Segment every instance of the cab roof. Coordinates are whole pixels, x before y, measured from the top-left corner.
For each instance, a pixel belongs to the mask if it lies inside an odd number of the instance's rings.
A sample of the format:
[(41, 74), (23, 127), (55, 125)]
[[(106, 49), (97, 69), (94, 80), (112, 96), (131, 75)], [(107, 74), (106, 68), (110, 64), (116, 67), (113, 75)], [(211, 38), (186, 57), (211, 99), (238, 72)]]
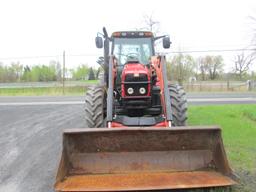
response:
[(116, 31), (118, 32), (113, 32), (112, 34), (112, 38), (138, 38), (151, 37), (153, 38), (154, 36), (152, 32), (150, 31)]

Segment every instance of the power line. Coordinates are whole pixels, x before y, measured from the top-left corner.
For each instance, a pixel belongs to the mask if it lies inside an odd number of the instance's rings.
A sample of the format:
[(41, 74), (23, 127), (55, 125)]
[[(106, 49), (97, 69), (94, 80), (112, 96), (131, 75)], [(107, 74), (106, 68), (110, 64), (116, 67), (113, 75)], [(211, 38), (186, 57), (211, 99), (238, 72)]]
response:
[(163, 52), (167, 54), (172, 53), (196, 53), (211, 52), (232, 52), (247, 51), (256, 51), (256, 49), (248, 49), (244, 48), (246, 49), (221, 49), (205, 50), (198, 50), (182, 51), (177, 51)]
[[(256, 51), (256, 48), (252, 49), (253, 48), (248, 49), (250, 48), (241, 48), (237, 49), (214, 49), (210, 50), (212, 49), (206, 50), (196, 50), (182, 51), (178, 51), (162, 52), (166, 54), (175, 53), (193, 53), (208, 52), (231, 52), (246, 51)], [(80, 54), (74, 55), (70, 54), (72, 55), (66, 55), (69, 56), (73, 57), (88, 56), (99, 56), (99, 54)]]
[[(238, 49), (220, 49), (198, 50), (180, 51), (176, 51), (162, 52), (165, 54), (172, 54), (189, 53), (198, 53), (215, 52), (232, 52), (249, 51), (256, 51), (256, 48), (240, 48)], [(34, 56), (16, 57), (10, 57), (0, 58), (0, 60), (11, 60), (28, 59), (32, 59), (49, 58), (55, 58), (62, 57), (62, 55), (51, 55), (45, 56), (45, 55), (43, 56)], [(71, 54), (67, 55), (66, 53), (66, 57), (76, 57), (93, 56), (99, 56), (99, 54)]]
[[(27, 59), (32, 59), (47, 58), (53, 58), (62, 57), (62, 55), (50, 55), (48, 56), (33, 56), (17, 57), (10, 57), (0, 58), (0, 60), (12, 60)], [(96, 54), (79, 54), (71, 55), (73, 54), (67, 55), (66, 53), (66, 57), (74, 57), (89, 56), (100, 56)]]
[(61, 55), (56, 55), (54, 56), (32, 56), (18, 57), (10, 57), (0, 58), (0, 60), (12, 60), (27, 59), (31, 59), (46, 58), (55, 58), (60, 56)]
[(102, 54), (69, 54), (71, 55), (66, 55), (72, 57), (77, 57), (90, 56), (98, 56)]

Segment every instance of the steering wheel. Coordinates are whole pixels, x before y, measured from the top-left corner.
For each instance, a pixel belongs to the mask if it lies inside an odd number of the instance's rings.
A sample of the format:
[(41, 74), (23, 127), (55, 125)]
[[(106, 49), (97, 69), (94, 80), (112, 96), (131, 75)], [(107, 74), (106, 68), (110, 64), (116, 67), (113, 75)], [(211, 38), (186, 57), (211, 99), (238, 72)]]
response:
[(131, 53), (126, 54), (120, 53), (115, 54), (118, 55), (126, 57), (123, 59), (125, 60), (124, 64), (129, 60), (139, 60), (139, 58), (140, 54), (135, 52), (131, 52)]
[(127, 59), (134, 59), (134, 58), (138, 59), (140, 54), (135, 52), (130, 52), (132, 53), (129, 53), (126, 55)]

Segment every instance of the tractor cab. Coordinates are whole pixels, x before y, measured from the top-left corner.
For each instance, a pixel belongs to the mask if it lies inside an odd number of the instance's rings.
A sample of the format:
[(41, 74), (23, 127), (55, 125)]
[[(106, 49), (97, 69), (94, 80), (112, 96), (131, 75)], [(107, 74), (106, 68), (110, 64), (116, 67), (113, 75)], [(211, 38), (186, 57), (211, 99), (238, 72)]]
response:
[[(126, 105), (128, 107), (135, 108), (130, 104), (132, 103), (141, 108), (142, 106), (147, 107), (150, 99), (150, 83), (151, 79), (150, 68), (150, 62), (151, 58), (154, 54), (154, 45), (153, 34), (150, 32), (123, 31), (121, 32), (114, 32), (111, 37), (112, 38), (111, 55), (114, 55), (117, 63), (116, 66), (116, 76), (115, 80), (116, 90), (119, 96), (119, 101)], [(127, 98), (134, 98), (128, 102)]]
[[(114, 55), (118, 61), (118, 65), (124, 65), (129, 62), (134, 60), (141, 63), (145, 65), (149, 64), (151, 57), (155, 55), (155, 51), (154, 46), (155, 41), (159, 39), (163, 39), (162, 43), (164, 49), (169, 49), (171, 44), (169, 36), (166, 35), (154, 37), (153, 33), (149, 31), (121, 31), (112, 33), (110, 38), (105, 30), (104, 34), (98, 33), (98, 34), (95, 40), (97, 48), (104, 48), (104, 54), (105, 64), (109, 64), (107, 58), (110, 55)], [(104, 44), (103, 40), (102, 35), (104, 38)], [(111, 54), (109, 52), (111, 48)], [(111, 47), (110, 46), (111, 42)]]
[(138, 32), (135, 31), (131, 32), (114, 32), (112, 35), (112, 47), (111, 54), (115, 56), (118, 61), (118, 65), (124, 65), (128, 63), (140, 63), (146, 65), (148, 65), (152, 56), (155, 55), (154, 50), (154, 45), (153, 47), (154, 42), (153, 35), (151, 32)]

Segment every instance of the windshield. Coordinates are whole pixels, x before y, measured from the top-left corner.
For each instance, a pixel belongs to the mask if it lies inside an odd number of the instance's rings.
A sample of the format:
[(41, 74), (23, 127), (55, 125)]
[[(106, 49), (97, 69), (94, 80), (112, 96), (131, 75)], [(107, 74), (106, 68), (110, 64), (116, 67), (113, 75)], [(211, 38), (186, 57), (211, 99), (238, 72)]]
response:
[(113, 44), (114, 42), (113, 53), (118, 60), (119, 64), (118, 62), (119, 65), (124, 65), (127, 61), (129, 59), (135, 59), (139, 61), (140, 63), (144, 64), (148, 64), (151, 56), (152, 56), (152, 42), (151, 38), (138, 38), (134, 39), (130, 38), (115, 38)]

